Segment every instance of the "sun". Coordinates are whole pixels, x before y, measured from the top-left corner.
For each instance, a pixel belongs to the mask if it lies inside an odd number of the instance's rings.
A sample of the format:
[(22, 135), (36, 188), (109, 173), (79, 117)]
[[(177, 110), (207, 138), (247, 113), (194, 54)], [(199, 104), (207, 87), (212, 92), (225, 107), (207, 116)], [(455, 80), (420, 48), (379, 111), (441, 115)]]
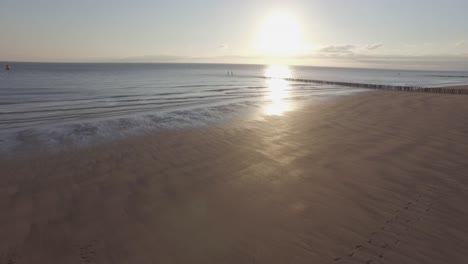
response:
[(301, 31), (300, 24), (294, 16), (283, 12), (276, 12), (266, 17), (261, 26), (258, 34), (257, 47), (258, 51), (263, 55), (272, 56), (289, 56), (301, 53)]

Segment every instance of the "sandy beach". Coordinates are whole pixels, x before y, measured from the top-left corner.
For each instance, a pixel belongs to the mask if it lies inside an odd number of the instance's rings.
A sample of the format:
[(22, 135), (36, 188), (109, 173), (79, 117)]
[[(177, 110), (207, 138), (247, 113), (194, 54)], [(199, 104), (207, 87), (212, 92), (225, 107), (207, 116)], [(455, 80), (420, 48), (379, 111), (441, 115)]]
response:
[(372, 91), (311, 104), (296, 111), (258, 121), (242, 122), (223, 126), (172, 131), (132, 138), (90, 148), (24, 159), (0, 161), (0, 263), (16, 264), (27, 263), (43, 264), (58, 263), (230, 263), (439, 263), (468, 263), (468, 147), (467, 96), (377, 91)]

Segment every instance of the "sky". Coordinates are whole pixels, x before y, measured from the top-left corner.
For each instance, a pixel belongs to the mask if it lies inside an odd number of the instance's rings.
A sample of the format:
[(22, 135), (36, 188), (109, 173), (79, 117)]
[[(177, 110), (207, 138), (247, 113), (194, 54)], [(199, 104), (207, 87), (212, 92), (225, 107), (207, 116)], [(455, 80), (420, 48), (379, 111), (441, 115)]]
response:
[(173, 0), (169, 1), (157, 0), (0, 0), (0, 61), (96, 62), (202, 62), (225, 63), (281, 63), (303, 65), (349, 67), (367, 67), (413, 69), (468, 70), (468, 1), (464, 0), (292, 0), (285, 1), (265, 0)]

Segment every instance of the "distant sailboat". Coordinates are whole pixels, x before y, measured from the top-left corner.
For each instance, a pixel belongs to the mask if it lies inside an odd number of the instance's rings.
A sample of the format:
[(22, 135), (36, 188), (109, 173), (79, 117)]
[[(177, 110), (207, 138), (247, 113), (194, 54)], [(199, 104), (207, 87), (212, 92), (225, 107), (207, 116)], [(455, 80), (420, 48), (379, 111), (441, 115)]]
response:
[(12, 69), (10, 65), (6, 65), (5, 67), (5, 71), (11, 71)]

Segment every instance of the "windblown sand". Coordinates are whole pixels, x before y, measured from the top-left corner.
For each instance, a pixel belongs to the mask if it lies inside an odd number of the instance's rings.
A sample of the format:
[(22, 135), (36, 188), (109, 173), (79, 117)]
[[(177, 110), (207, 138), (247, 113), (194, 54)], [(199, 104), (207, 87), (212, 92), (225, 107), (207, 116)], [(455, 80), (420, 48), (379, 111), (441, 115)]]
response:
[(23, 160), (0, 160), (0, 263), (16, 264), (25, 263), (134, 263), (382, 263), (468, 263), (468, 96), (375, 91), (314, 104), (286, 115), (231, 126), (206, 128), (144, 136), (93, 148)]

